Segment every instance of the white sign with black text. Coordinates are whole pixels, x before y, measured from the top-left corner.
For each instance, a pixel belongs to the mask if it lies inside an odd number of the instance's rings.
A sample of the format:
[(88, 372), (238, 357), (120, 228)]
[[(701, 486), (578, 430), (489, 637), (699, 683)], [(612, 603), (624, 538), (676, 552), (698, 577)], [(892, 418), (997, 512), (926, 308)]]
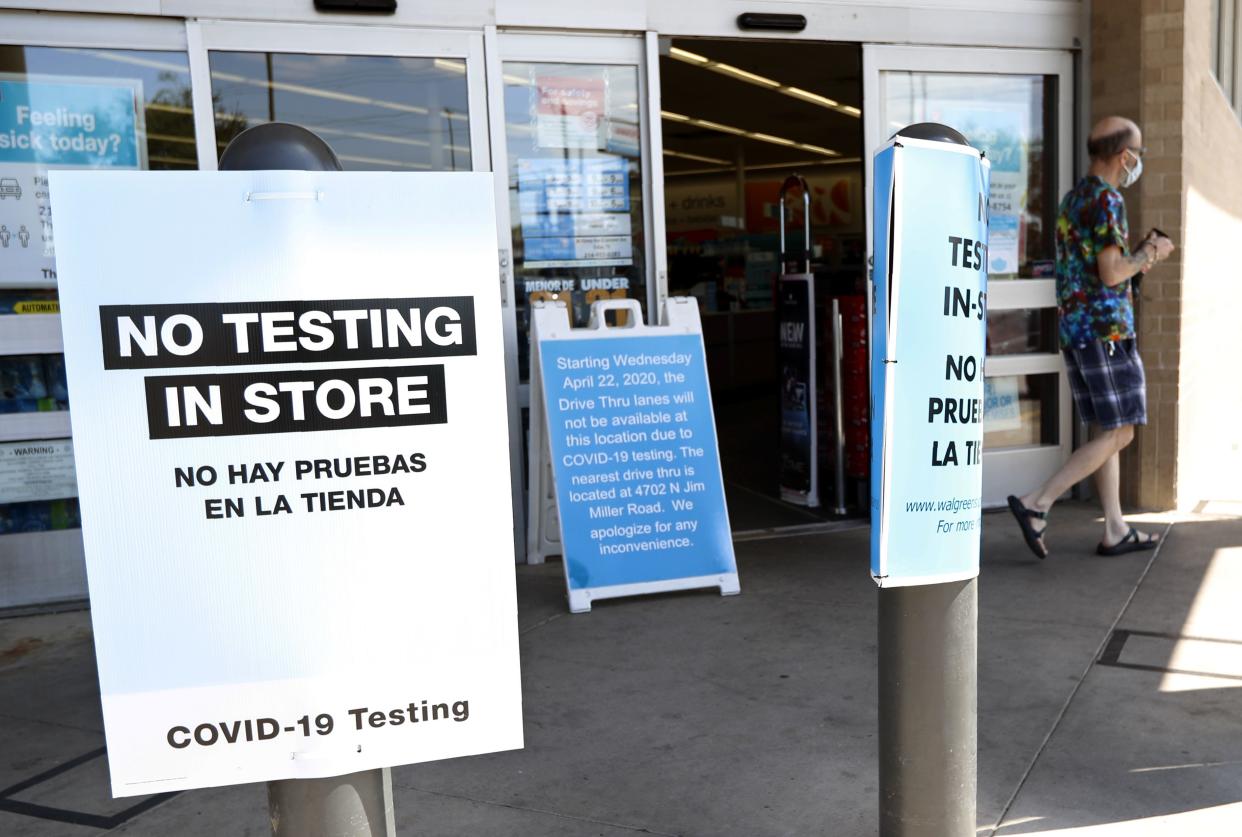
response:
[(284, 778), (312, 777), (522, 747), (522, 733), (506, 402), (491, 178), (485, 174), (246, 172), (208, 173), (52, 172), (63, 327), (90, 593), (113, 794), (120, 796)]

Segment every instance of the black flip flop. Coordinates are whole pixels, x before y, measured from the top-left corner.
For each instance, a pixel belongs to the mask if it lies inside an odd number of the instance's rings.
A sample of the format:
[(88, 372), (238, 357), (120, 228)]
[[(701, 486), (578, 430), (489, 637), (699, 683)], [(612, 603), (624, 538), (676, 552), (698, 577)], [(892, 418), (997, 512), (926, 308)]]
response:
[(1007, 499), (1008, 505), (1021, 530), (1027, 545), (1036, 556), (1042, 560), (1046, 558), (1048, 554), (1047, 548), (1042, 542), (1043, 531), (1036, 532), (1030, 522), (1030, 518), (1046, 519), (1046, 513), (1025, 507), (1016, 496), (1010, 495)]
[(1144, 538), (1136, 528), (1131, 527), (1126, 535), (1117, 543), (1111, 546), (1105, 546), (1102, 541), (1097, 547), (1097, 554), (1105, 556), (1115, 556), (1137, 551), (1152, 549), (1159, 543), (1159, 539), (1151, 533), (1146, 533)]

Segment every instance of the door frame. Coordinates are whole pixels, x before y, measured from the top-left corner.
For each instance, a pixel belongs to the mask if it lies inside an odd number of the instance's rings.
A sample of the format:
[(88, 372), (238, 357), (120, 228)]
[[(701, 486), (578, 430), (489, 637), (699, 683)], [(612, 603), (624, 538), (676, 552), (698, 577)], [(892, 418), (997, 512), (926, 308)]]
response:
[(527, 507), (525, 469), (526, 440), (521, 418), (523, 410), (530, 408), (530, 385), (519, 380), (516, 297), (509, 189), (509, 166), (504, 95), (504, 62), (611, 65), (632, 66), (637, 70), (642, 183), (644, 250), (647, 319), (651, 325), (658, 323), (667, 293), (667, 258), (664, 234), (662, 132), (655, 127), (660, 125), (658, 38), (655, 33), (507, 31), (489, 25), (484, 30), (491, 160), (495, 190), (496, 221), (503, 308), (506, 373), (510, 391), (510, 443), (513, 474), (514, 514), (520, 539), (517, 544), (518, 560), (524, 560), (526, 544), (524, 534)]
[[(863, 110), (866, 183), (873, 183), (873, 150), (880, 148), (888, 138), (888, 128), (883, 124), (881, 74), (887, 71), (995, 75), (1040, 75), (1057, 77), (1055, 184), (1058, 198), (1072, 187), (1074, 176), (1075, 85), (1073, 53), (1058, 50), (932, 47), (863, 44)], [(1058, 437), (1057, 445), (1028, 445), (983, 451), (983, 502), (985, 506), (1003, 505), (1006, 494), (1020, 494), (1043, 483), (1072, 453), (1072, 412), (1069, 386), (1060, 352), (985, 357), (985, 377), (1057, 373)], [(1055, 279), (1007, 279), (988, 284), (988, 311), (1056, 307)], [(867, 252), (873, 253), (872, 190), (867, 190)], [(871, 298), (868, 294), (868, 327), (872, 319)]]

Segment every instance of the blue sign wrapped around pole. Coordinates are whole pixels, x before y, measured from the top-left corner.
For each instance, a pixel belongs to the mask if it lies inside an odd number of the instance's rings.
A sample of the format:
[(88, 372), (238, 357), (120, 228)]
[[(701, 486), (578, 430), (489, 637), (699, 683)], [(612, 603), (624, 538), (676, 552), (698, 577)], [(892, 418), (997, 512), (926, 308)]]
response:
[(875, 155), (872, 377), (872, 575), (880, 587), (916, 585), (969, 579), (978, 575), (982, 484), (983, 367), (985, 354), (989, 164), (977, 149), (964, 145), (899, 136)]

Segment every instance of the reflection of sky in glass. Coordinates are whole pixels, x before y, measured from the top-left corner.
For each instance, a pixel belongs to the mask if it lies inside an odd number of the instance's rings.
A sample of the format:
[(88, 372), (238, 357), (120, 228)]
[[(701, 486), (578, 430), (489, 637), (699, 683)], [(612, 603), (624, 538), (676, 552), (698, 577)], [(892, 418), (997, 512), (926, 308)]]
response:
[[(1019, 199), (1010, 247), (1018, 254), (1018, 269), (1004, 276), (1030, 275), (1031, 260), (1052, 258), (1048, 232), (1054, 204), (1045, 198), (1043, 184), (1052, 160), (1040, 153), (1044, 146), (1045, 93), (1043, 76), (884, 72), (882, 76), (884, 125), (890, 134), (910, 123), (926, 121), (941, 122), (961, 130), (973, 144), (984, 149), (993, 165), (992, 178), (993, 197), (1010, 185)], [(1004, 410), (985, 406), (984, 445), (989, 448), (1058, 443), (1058, 375), (1045, 374), (987, 378), (990, 391), (1002, 397)], [(988, 355), (1055, 351), (1055, 308), (988, 311)], [(990, 236), (989, 247), (1001, 248)]]
[(150, 169), (184, 169), (197, 167), (190, 97), (190, 83), (187, 58), (184, 53), (147, 51), (0, 46), (0, 72), (101, 79), (136, 80), (140, 82), (146, 105), (145, 119), (148, 138), (147, 158)]
[[(1023, 147), (1042, 141), (1043, 79), (1039, 76), (1000, 76), (886, 72), (883, 76), (886, 127), (890, 133), (912, 123), (929, 121), (947, 124), (960, 130), (975, 144), (987, 151), (995, 164), (1004, 164), (1003, 153), (1017, 140)], [(998, 144), (1005, 147), (991, 149)]]
[[(1052, 259), (1051, 214), (1056, 205), (1046, 197), (1051, 185), (1051, 157), (1045, 153), (1044, 121), (1046, 109), (1044, 77), (1039, 75), (961, 74), (885, 71), (881, 76), (884, 126), (889, 134), (917, 122), (938, 122), (959, 129), (974, 146), (984, 150), (991, 164), (993, 222), (990, 243), (997, 254), (1012, 254), (995, 265), (994, 279), (1029, 272), (1031, 261)], [(1002, 216), (1010, 225), (1006, 234), (1001, 224)]]
[(347, 170), (420, 170), (437, 171), (470, 170), (471, 161), (465, 64), (462, 60), (389, 57), (211, 52), (210, 61), (219, 142), (224, 143), (243, 128), (273, 120), (298, 123), (320, 134), (334, 148)]

